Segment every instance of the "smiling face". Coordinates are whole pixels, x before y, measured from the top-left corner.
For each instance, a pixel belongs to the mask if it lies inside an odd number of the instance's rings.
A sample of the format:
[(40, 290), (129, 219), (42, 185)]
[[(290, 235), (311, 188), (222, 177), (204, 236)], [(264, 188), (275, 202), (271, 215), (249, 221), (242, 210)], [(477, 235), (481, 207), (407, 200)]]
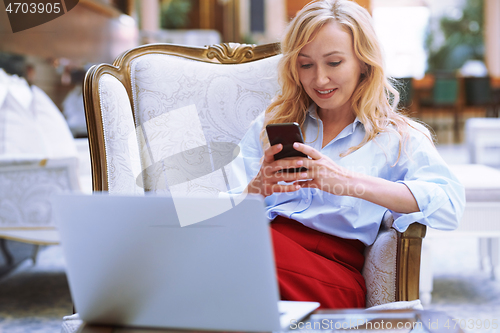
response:
[(351, 102), (352, 95), (359, 81), (362, 66), (361, 63), (354, 54), (353, 43), (350, 34), (343, 30), (337, 22), (332, 21), (324, 25), (313, 39), (301, 49), (297, 61), (300, 82), (308, 95), (319, 107), (318, 113), (322, 120), (327, 113), (334, 112), (340, 114), (352, 113)]

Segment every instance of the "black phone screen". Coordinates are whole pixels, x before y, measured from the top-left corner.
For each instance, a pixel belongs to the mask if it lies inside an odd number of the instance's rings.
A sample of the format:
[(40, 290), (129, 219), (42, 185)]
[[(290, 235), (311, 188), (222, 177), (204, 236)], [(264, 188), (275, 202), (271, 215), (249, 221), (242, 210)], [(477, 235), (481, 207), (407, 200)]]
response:
[[(269, 140), (271, 146), (282, 143), (283, 149), (278, 153), (274, 155), (274, 159), (277, 160), (284, 158), (291, 157), (308, 157), (303, 153), (298, 151), (293, 148), (293, 143), (296, 142), (304, 143), (303, 138), (300, 127), (297, 123), (284, 123), (280, 124), (270, 124), (266, 126), (266, 130)], [(291, 169), (287, 170), (289, 172), (295, 172), (299, 171), (306, 170), (305, 168), (299, 168), (295, 169)]]

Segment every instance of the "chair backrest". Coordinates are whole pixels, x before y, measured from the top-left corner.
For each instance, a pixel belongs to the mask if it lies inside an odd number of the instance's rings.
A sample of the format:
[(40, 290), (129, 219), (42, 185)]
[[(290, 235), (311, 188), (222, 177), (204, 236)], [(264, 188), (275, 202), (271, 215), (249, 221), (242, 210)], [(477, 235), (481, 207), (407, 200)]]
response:
[(465, 100), (465, 104), (469, 106), (486, 106), (492, 103), (492, 91), (490, 81), (490, 77), (465, 77), (464, 80)]
[[(84, 85), (84, 96), (93, 172), (93, 190), (114, 193), (141, 194), (147, 191), (180, 193), (187, 195), (201, 193), (216, 193), (227, 190), (223, 172), (214, 166), (211, 148), (221, 143), (234, 148), (255, 118), (264, 111), (279, 89), (277, 77), (277, 63), (280, 57), (278, 44), (260, 45), (221, 44), (204, 47), (188, 47), (165, 44), (153, 44), (132, 49), (118, 58), (112, 66), (104, 64), (92, 67), (87, 73)], [(176, 173), (175, 166), (168, 161), (173, 158), (176, 162), (183, 161), (187, 171), (191, 167), (193, 175), (185, 172)]]
[(455, 105), (457, 102), (459, 94), (459, 83), (457, 77), (442, 77), (436, 76), (433, 88), (433, 105)]

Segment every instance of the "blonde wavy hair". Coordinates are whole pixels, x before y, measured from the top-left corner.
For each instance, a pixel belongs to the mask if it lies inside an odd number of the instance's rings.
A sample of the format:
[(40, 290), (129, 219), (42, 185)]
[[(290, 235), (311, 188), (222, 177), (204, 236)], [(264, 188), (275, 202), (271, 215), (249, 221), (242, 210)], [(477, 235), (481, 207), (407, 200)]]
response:
[[(398, 160), (409, 136), (408, 131), (412, 121), (397, 110), (397, 106), (399, 102), (399, 94), (385, 75), (383, 58), (380, 46), (371, 22), (371, 17), (368, 11), (353, 1), (345, 0), (322, 0), (311, 2), (298, 12), (287, 28), (281, 42), (282, 56), (278, 66), (279, 80), (281, 87), (281, 91), (275, 98), (265, 111), (264, 127), (261, 133), (261, 139), (265, 147), (269, 145), (264, 129), (266, 125), (275, 123), (298, 122), (302, 128), (306, 118), (307, 110), (312, 101), (303, 88), (299, 79), (297, 59), (302, 48), (315, 37), (318, 31), (326, 24), (333, 21), (338, 22), (345, 31), (351, 35), (356, 56), (365, 68), (360, 80), (351, 97), (352, 109), (365, 128), (366, 134), (362, 142), (342, 153), (342, 157), (348, 155), (376, 137), (378, 133), (393, 131), (399, 133), (400, 145)], [(392, 130), (390, 125), (394, 126)]]

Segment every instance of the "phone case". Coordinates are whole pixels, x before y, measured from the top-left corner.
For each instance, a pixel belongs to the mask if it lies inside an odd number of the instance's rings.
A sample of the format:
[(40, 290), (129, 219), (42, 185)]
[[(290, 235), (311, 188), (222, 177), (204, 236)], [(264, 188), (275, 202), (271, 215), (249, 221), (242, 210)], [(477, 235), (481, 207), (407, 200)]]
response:
[(266, 129), (269, 140), (271, 146), (281, 143), (283, 145), (283, 149), (278, 153), (274, 155), (275, 160), (277, 160), (288, 157), (306, 157), (308, 156), (298, 151), (293, 148), (293, 143), (296, 142), (304, 143), (303, 138), (300, 127), (297, 123), (285, 123), (281, 124), (271, 124), (266, 126)]

